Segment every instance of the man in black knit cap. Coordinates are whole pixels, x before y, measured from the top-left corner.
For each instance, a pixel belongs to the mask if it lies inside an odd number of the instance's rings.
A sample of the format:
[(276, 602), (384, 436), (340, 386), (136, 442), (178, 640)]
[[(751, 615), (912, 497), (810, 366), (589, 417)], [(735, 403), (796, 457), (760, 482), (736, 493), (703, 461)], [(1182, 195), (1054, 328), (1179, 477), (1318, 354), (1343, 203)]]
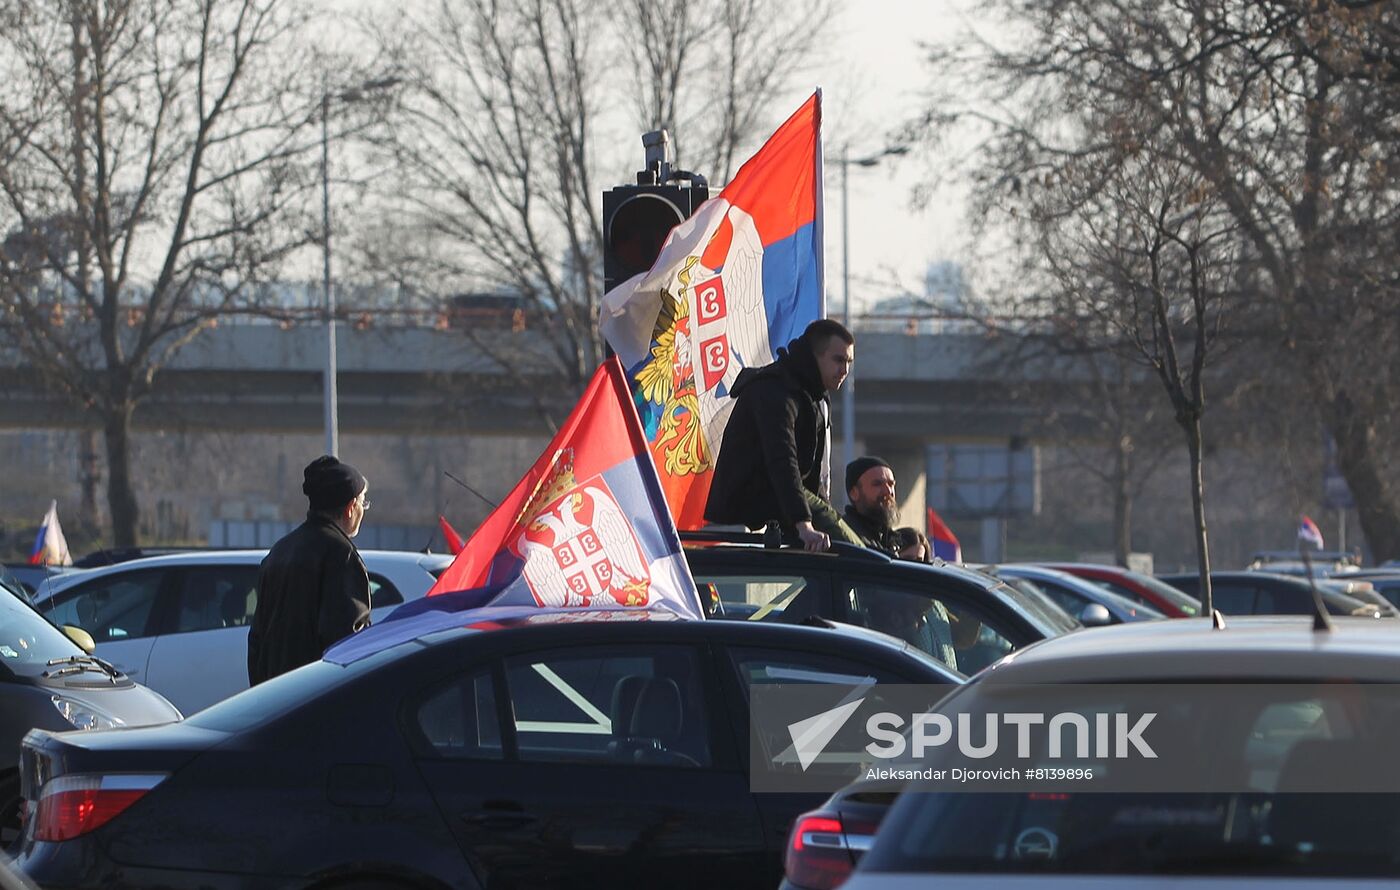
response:
[(877, 456), (862, 456), (847, 464), (845, 478), (848, 502), (843, 517), (848, 526), (864, 541), (865, 545), (892, 555), (897, 555), (901, 549), (899, 537), (893, 525), (899, 517), (895, 495), (896, 484), (892, 470), (887, 462)]
[(257, 603), (248, 640), (248, 667), (250, 686), (319, 659), (324, 650), (339, 640), (370, 625), (370, 598), (367, 572), (352, 538), (357, 534), (369, 504), (366, 479), (359, 471), (331, 456), (321, 456), (305, 468), (303, 490), (310, 503), (306, 521), (276, 543), (259, 566)]

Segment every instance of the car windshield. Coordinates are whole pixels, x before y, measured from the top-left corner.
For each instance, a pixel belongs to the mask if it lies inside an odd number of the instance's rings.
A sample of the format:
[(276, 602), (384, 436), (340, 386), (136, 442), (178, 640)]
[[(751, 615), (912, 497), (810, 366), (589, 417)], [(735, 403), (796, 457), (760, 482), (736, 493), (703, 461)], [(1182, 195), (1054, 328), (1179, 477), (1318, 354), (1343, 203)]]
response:
[[(1195, 616), (1200, 614), (1201, 605), (1198, 600), (1186, 593), (1151, 576), (1134, 573), (1131, 577), (1134, 582), (1152, 591), (1153, 594), (1175, 606), (1187, 616)], [(1132, 596), (1127, 588), (1112, 581), (1103, 579), (1093, 579), (1096, 583), (1121, 595)]]
[(1083, 627), (1079, 621), (1041, 596), (1036, 595), (1002, 581), (994, 589), (999, 595), (1015, 604), (1017, 608), (1029, 616), (1047, 636), (1057, 636)]
[[(941, 872), (1103, 874), (1231, 874), (1343, 876), (1400, 876), (1400, 793), (1349, 788), (1327, 793), (1279, 793), (1278, 787), (1298, 788), (1301, 778), (1376, 754), (1375, 739), (1384, 745), (1400, 711), (1390, 687), (1372, 686), (1375, 698), (1361, 698), (1354, 683), (1302, 683), (1260, 688), (1245, 707), (1235, 697), (1226, 711), (1215, 697), (1173, 696), (1176, 724), (1196, 728), (1190, 743), (1247, 783), (1218, 785), (1222, 791), (1086, 792), (1068, 787), (1048, 792), (953, 793), (942, 790), (906, 792), (884, 821), (876, 847), (865, 857), (862, 868), (872, 872)], [(1035, 711), (1046, 687), (992, 688), (974, 683), (964, 689), (974, 710)], [(1072, 694), (1073, 710), (1115, 710), (1124, 706), (1126, 687), (1096, 686)], [(1113, 773), (1112, 762), (1100, 760), (1097, 765)]]
[(63, 659), (83, 654), (81, 649), (62, 632), (16, 595), (5, 589), (0, 589), (0, 670), (9, 676), (38, 676), (48, 669), (50, 659)]

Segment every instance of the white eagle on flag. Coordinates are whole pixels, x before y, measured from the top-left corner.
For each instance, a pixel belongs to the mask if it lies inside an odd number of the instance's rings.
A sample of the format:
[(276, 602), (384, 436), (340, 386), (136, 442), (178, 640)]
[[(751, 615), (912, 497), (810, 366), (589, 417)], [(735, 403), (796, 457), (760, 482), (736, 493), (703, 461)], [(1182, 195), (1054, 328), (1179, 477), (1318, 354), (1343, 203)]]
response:
[(639, 542), (627, 517), (601, 479), (596, 478), (571, 490), (537, 514), (517, 542), (517, 553), (524, 559), (524, 577), (538, 605), (554, 607), (646, 607), (650, 600), (651, 576)]

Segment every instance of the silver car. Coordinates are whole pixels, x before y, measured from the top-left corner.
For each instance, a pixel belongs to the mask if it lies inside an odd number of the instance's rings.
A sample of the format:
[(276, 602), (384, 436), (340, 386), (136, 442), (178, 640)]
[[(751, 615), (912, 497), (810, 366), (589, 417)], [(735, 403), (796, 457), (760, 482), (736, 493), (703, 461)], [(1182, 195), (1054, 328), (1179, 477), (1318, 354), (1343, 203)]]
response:
[[(256, 577), (266, 549), (177, 553), (129, 561), (112, 566), (66, 574), (50, 580), (35, 596), (36, 607), (57, 624), (79, 626), (93, 635), (97, 655), (115, 665), (127, 675), (162, 694), (188, 715), (247, 688), (247, 635), (256, 604)], [(452, 560), (450, 555), (400, 551), (360, 551), (370, 577), (372, 620), (381, 620), (399, 604), (422, 597)]]
[[(1277, 887), (1393, 886), (1400, 873), (1394, 838), (1400, 835), (1400, 794), (1378, 779), (1394, 773), (1387, 728), (1397, 716), (1394, 689), (1400, 678), (1400, 626), (1361, 618), (1336, 618), (1330, 628), (1315, 629), (1311, 617), (1228, 617), (1223, 627), (1204, 619), (1134, 623), (1051, 639), (1011, 655), (939, 704), (933, 711), (1035, 711), (1046, 690), (1057, 687), (1076, 697), (1055, 702), (1086, 713), (1117, 690), (1177, 684), (1240, 684), (1250, 688), (1250, 707), (1212, 713), (1209, 696), (1171, 699), (1185, 721), (1194, 721), (1195, 748), (1217, 768), (1248, 777), (1248, 790), (1100, 792), (1066, 784), (1049, 794), (1011, 786), (989, 793), (955, 793), (935, 785), (911, 786), (889, 810), (845, 890), (1090, 887), (1171, 888), (1184, 886)], [(1297, 791), (1320, 784), (1329, 791)]]

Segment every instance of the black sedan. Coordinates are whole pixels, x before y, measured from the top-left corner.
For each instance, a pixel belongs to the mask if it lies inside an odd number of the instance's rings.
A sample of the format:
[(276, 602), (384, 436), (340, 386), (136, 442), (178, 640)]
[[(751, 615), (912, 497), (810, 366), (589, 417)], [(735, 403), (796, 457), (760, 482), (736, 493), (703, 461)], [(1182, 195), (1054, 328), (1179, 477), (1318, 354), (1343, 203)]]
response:
[(80, 734), (33, 732), (24, 741), (24, 790), (34, 809), (15, 861), (43, 887), (398, 887), (402, 888), (775, 887), (782, 877), (781, 854), (791, 819), (825, 798), (819, 794), (753, 794), (749, 788), (748, 690), (766, 683), (919, 683), (952, 690), (962, 677), (904, 643), (862, 628), (738, 622), (637, 620), (645, 614), (581, 613), (515, 618), (438, 631), (343, 664), (322, 660), (250, 689), (171, 727)]

